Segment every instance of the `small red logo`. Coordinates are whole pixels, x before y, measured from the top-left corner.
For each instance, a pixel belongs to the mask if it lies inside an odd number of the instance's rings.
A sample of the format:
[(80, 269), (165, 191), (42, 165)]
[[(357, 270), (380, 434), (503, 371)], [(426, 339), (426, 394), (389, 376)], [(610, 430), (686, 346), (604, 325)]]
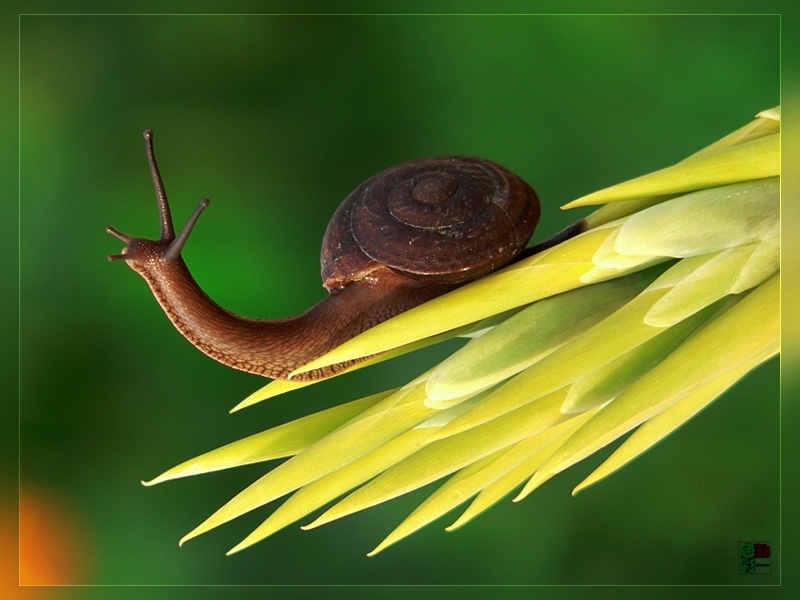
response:
[(771, 574), (771, 542), (739, 542), (739, 573), (746, 574)]

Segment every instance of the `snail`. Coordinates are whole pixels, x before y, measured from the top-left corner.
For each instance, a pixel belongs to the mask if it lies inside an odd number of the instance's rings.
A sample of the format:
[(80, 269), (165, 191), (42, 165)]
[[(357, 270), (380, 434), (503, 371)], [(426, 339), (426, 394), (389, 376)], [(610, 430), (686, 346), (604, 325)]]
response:
[[(287, 378), (297, 368), (374, 325), (506, 265), (521, 254), (533, 232), (540, 215), (539, 200), (531, 187), (515, 174), (488, 160), (465, 156), (444, 156), (413, 160), (388, 168), (368, 179), (349, 194), (335, 212), (324, 235), (321, 254), (322, 277), (328, 296), (310, 309), (294, 317), (270, 320), (244, 318), (224, 309), (209, 298), (191, 276), (180, 253), (201, 212), (210, 204), (204, 197), (176, 236), (162, 179), (154, 156), (152, 131), (145, 130), (146, 152), (160, 213), (160, 235), (158, 240), (130, 237), (109, 226), (106, 231), (126, 244), (119, 255), (108, 255), (108, 261), (122, 260), (146, 281), (158, 303), (181, 334), (206, 355), (233, 368), (271, 378)], [(358, 361), (351, 361), (299, 374), (293, 380), (312, 380), (336, 374)]]

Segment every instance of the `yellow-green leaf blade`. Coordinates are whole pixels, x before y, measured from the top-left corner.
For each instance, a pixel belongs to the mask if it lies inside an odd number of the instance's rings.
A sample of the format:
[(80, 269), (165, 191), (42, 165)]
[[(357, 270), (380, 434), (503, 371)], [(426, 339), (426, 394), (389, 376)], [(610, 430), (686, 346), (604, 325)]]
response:
[[(743, 291), (740, 277), (744, 268), (750, 263), (756, 250), (760, 244), (749, 244), (738, 248), (731, 248), (715, 253), (685, 259), (681, 262), (695, 264), (696, 268), (673, 287), (667, 294), (654, 304), (645, 317), (645, 323), (659, 327), (669, 327), (683, 320), (714, 302), (735, 291)], [(760, 283), (775, 273), (777, 265), (768, 265), (758, 273), (751, 274), (747, 282), (754, 285)]]
[(760, 241), (778, 234), (780, 219), (780, 178), (773, 177), (765, 179), (706, 189), (683, 195), (631, 215), (621, 225), (614, 240), (614, 250), (623, 255), (657, 255), (675, 257), (687, 257)]
[(421, 504), (368, 555), (372, 556), (435, 520), (481, 491), (523, 463), (527, 463), (531, 456), (540, 453), (542, 449), (549, 446), (553, 440), (564, 436), (565, 432), (573, 430), (590, 415), (588, 414), (556, 425), (526, 438), (512, 446), (500, 450), (460, 470)]
[(433, 437), (434, 429), (412, 429), (376, 448), (371, 452), (300, 488), (277, 509), (258, 527), (243, 540), (229, 551), (229, 555), (239, 551), (263, 539), (305, 516), (405, 458), (427, 443)]
[(452, 437), (431, 443), (405, 460), (392, 467), (342, 500), (317, 519), (311, 526), (318, 526), (406, 493), (449, 474), (486, 456), (570, 418), (562, 414), (559, 409), (564, 397), (564, 391), (559, 391), (539, 401), (485, 425), (463, 433), (458, 438)]
[(776, 354), (779, 349), (777, 343), (762, 355), (758, 355), (708, 383), (642, 424), (594, 471), (573, 490), (573, 495), (609, 476), (656, 444), (693, 417), (753, 369)]
[(438, 365), (427, 379), (426, 392), (430, 400), (448, 400), (491, 386), (521, 371), (558, 347), (578, 333), (600, 321), (632, 298), (654, 280), (656, 273), (638, 274), (574, 290), (536, 302), (479, 338), (473, 340)]
[(599, 323), (575, 337), (567, 343), (503, 384), (483, 401), (442, 429), (440, 436), (451, 435), (482, 424), (571, 383), (584, 374), (599, 368), (662, 332), (663, 328), (650, 326), (644, 323), (644, 317), (654, 303), (664, 295), (667, 289), (648, 289)]
[(774, 108), (760, 112), (753, 121), (685, 159), (687, 161), (723, 150), (735, 145), (740, 144), (767, 135), (775, 134), (780, 132), (780, 107)]
[(566, 204), (563, 209), (589, 205), (609, 203), (644, 196), (652, 196), (685, 192), (743, 181), (776, 176), (780, 174), (780, 134), (772, 134), (730, 147), (724, 150), (695, 158), (593, 193)]
[(748, 294), (736, 304), (714, 319), (650, 371), (639, 379), (575, 433), (537, 473), (535, 477), (540, 480), (561, 471), (591, 454), (688, 395), (705, 383), (714, 379), (772, 347), (779, 338), (779, 275), (777, 275)]
[(351, 421), (263, 476), (232, 499), (182, 539), (181, 543), (284, 495), (354, 460), (437, 412), (423, 406), (424, 392), (421, 385), (409, 390), (401, 390), (381, 401)]
[(570, 386), (561, 411), (567, 413), (585, 411), (607, 402), (615, 397), (645, 373), (653, 368), (705, 322), (713, 314), (715, 307), (709, 307), (705, 310), (698, 312), (692, 316), (663, 331), (654, 337), (603, 366), (580, 377)]
[(498, 457), (511, 452), (511, 450), (502, 449), (460, 470), (428, 498), (375, 548), (367, 556), (373, 556), (394, 543), (416, 531), (443, 515), (455, 506), (467, 500), (469, 496), (465, 496), (464, 486), (470, 487), (474, 485), (475, 474), (482, 470), (486, 466), (496, 461)]
[(511, 492), (523, 481), (531, 476), (574, 431), (588, 419), (598, 411), (595, 409), (580, 415), (576, 415), (574, 419), (556, 425), (528, 439), (536, 438), (536, 451), (497, 477), (481, 490), (470, 505), (455, 522), (446, 528), (449, 532), (462, 526), (475, 517), (489, 508)]
[(351, 419), (392, 394), (396, 390), (389, 390), (318, 412), (236, 441), (179, 464), (144, 484), (151, 485), (174, 479), (293, 455), (300, 452)]
[[(462, 409), (460, 405), (453, 409), (439, 413), (355, 459), (306, 484), (298, 490), (255, 530), (228, 553), (234, 553), (261, 540), (282, 528), (308, 514), (344, 493), (361, 484), (393, 465), (401, 461), (433, 440), (440, 421), (444, 422)], [(480, 400), (480, 395), (461, 403), (465, 405)]]
[(270, 398), (315, 384), (395, 357), (457, 336), (468, 336), (477, 330), (490, 328), (501, 322), (514, 311), (509, 312), (490, 316), (478, 322), (460, 327), (446, 332), (410, 343), (362, 361), (345, 370), (326, 378), (307, 381), (275, 380), (264, 386), (246, 398), (229, 412), (234, 412)]

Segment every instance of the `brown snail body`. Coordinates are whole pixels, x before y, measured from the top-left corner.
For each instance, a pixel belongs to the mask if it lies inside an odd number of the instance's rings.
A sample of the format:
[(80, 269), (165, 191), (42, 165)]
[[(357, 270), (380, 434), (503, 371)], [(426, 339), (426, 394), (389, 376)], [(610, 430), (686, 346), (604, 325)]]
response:
[[(504, 167), (483, 159), (463, 156), (445, 156), (409, 161), (382, 171), (361, 184), (343, 201), (330, 221), (323, 240), (321, 258), (323, 285), (330, 295), (302, 314), (284, 319), (250, 319), (229, 312), (212, 301), (195, 282), (179, 253), (208, 200), (204, 198), (179, 233), (175, 234), (163, 184), (153, 154), (152, 131), (144, 131), (149, 164), (159, 206), (161, 230), (159, 240), (129, 237), (109, 227), (107, 231), (127, 244), (120, 255), (109, 255), (109, 260), (123, 260), (144, 278), (165, 313), (182, 335), (208, 356), (233, 368), (271, 378), (287, 378), (294, 370), (370, 327), (509, 263), (524, 249), (539, 219), (539, 202), (531, 187)], [(352, 365), (351, 361), (300, 374), (292, 379), (307, 380), (330, 376)]]

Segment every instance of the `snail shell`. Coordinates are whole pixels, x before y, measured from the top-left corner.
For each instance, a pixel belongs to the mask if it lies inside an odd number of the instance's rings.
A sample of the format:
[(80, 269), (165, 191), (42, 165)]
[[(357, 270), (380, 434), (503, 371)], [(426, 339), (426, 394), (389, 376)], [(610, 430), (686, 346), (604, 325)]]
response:
[(331, 219), (323, 240), (321, 258), (323, 286), (330, 291), (362, 278), (380, 264), (410, 278), (448, 283), (461, 283), (477, 278), (507, 263), (525, 247), (539, 219), (539, 202), (533, 190), (521, 179), (500, 165), (484, 159), (465, 156), (441, 156), (407, 161), (380, 172), (361, 184), (344, 200)]

